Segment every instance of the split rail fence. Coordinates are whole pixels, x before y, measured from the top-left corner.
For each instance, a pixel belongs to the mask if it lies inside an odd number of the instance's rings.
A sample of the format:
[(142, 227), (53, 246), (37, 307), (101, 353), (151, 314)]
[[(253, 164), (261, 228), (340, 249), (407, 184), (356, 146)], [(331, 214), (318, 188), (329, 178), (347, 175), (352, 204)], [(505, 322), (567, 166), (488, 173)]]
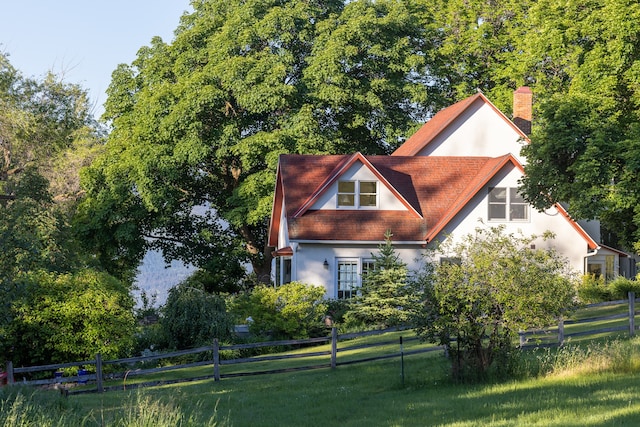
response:
[[(10, 385), (19, 384), (56, 387), (66, 394), (97, 392), (209, 379), (217, 381), (226, 378), (279, 373), (326, 368), (392, 358), (401, 358), (405, 356), (442, 350), (442, 347), (421, 343), (416, 336), (378, 340), (374, 342), (356, 343), (352, 339), (384, 334), (392, 330), (373, 331), (339, 335), (334, 326), (330, 336), (300, 340), (275, 341), (245, 344), (221, 345), (216, 338), (210, 346), (166, 353), (104, 361), (99, 353), (95, 359), (76, 362), (27, 367), (15, 367), (8, 361), (4, 381)], [(520, 332), (520, 344), (521, 348), (562, 345), (568, 340), (616, 334), (634, 336), (636, 329), (635, 317), (639, 314), (635, 309), (636, 301), (635, 294), (629, 293), (629, 299), (589, 305), (586, 307), (590, 317), (571, 319), (560, 319), (556, 328)], [(292, 352), (246, 357), (230, 358), (231, 355), (264, 347), (283, 349), (313, 347), (307, 352)], [(188, 363), (171, 363), (166, 366), (147, 368), (142, 366), (168, 360), (193, 359), (200, 355), (200, 361)], [(358, 357), (358, 350), (381, 346), (381, 355), (374, 357)], [(62, 369), (79, 367), (78, 375), (62, 376)], [(135, 381), (134, 377), (146, 376), (162, 377), (152, 381)], [(203, 369), (188, 371), (192, 376), (184, 377), (178, 370), (199, 367)], [(252, 364), (258, 368), (243, 370), (236, 367), (241, 364)], [(281, 368), (274, 369), (272, 361), (283, 361)], [(328, 351), (316, 349), (321, 344), (330, 344)], [(270, 362), (260, 370), (260, 363)], [(301, 359), (310, 359), (309, 365)]]

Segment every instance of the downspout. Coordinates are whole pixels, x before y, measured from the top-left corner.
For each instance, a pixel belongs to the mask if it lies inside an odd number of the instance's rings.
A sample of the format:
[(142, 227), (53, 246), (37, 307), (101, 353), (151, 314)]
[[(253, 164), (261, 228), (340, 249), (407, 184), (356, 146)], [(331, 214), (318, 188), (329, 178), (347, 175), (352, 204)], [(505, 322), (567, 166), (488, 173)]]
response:
[(599, 246), (591, 252), (584, 256), (583, 274), (586, 274), (588, 270), (587, 271), (588, 262), (588, 258), (598, 255), (598, 250), (601, 249)]

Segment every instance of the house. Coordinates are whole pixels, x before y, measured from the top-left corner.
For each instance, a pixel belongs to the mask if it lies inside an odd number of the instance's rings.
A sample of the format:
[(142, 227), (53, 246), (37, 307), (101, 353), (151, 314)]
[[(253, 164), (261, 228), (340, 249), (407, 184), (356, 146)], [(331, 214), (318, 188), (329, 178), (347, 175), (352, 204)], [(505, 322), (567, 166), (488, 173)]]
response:
[(360, 285), (362, 274), (372, 267), (372, 255), (383, 241), (386, 230), (391, 230), (395, 250), (410, 269), (418, 269), (423, 250), (436, 242), (467, 235), (483, 224), (504, 226), (506, 232), (541, 235), (550, 230), (557, 238), (550, 240), (539, 239), (531, 243), (538, 248), (553, 247), (566, 257), (570, 268), (577, 272), (590, 272), (611, 276), (636, 274), (626, 253), (599, 244), (599, 225), (595, 221), (580, 223), (571, 219), (563, 206), (558, 204), (541, 213), (534, 209), (517, 193), (518, 182), (524, 173), (523, 164), (527, 161), (520, 154), (521, 145), (527, 143), (531, 122), (532, 95), (528, 87), (514, 91), (514, 121), (510, 120), (480, 92), (440, 111), (390, 156), (370, 156), (359, 153), (348, 155), (282, 155), (279, 160), (268, 242), (273, 248), (275, 284), (297, 281), (325, 286), (327, 298), (350, 298)]

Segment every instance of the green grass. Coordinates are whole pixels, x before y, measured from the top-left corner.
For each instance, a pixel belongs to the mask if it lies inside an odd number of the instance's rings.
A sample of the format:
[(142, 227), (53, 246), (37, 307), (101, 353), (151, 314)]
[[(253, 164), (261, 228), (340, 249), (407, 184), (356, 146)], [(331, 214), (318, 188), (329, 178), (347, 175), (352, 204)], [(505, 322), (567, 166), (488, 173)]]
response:
[(534, 363), (543, 362), (545, 375), (536, 378), (487, 384), (455, 384), (448, 379), (448, 364), (441, 352), (409, 356), (405, 357), (404, 384), (401, 375), (400, 360), (394, 359), (339, 367), (335, 370), (325, 369), (284, 374), (199, 381), (135, 390), (70, 396), (67, 400), (53, 396), (50, 392), (38, 392), (39, 397), (48, 399), (47, 408), (61, 407), (70, 423), (49, 425), (116, 426), (168, 425), (297, 426), (339, 425), (344, 426), (574, 426), (640, 425), (640, 339), (610, 342), (602, 341), (574, 348), (549, 349), (526, 353), (526, 359)]
[[(404, 357), (404, 382), (399, 358), (309, 371), (224, 379), (220, 381), (204, 380), (140, 389), (93, 394), (72, 395), (65, 399), (50, 391), (38, 391), (32, 396), (32, 389), (23, 389), (27, 397), (20, 402), (6, 398), (7, 392), (16, 393), (17, 388), (0, 388), (0, 425), (69, 426), (320, 426), (328, 425), (355, 426), (597, 426), (640, 425), (640, 338), (629, 339), (581, 341), (564, 348), (526, 351), (520, 361), (524, 379), (482, 384), (457, 384), (448, 379), (449, 365), (441, 351)], [(405, 331), (340, 343), (340, 347), (382, 341), (395, 342), (382, 348), (365, 348), (339, 354), (339, 360), (396, 352), (398, 335), (411, 336)], [(222, 373), (250, 368), (257, 370), (276, 369), (284, 365), (322, 363), (329, 356), (319, 356), (311, 360), (262, 361), (256, 364), (222, 366)], [(210, 366), (172, 374), (194, 376), (210, 371)], [(405, 350), (410, 350), (420, 344), (405, 341)], [(18, 416), (22, 416), (26, 422), (15, 423)], [(321, 345), (317, 350), (329, 349)]]

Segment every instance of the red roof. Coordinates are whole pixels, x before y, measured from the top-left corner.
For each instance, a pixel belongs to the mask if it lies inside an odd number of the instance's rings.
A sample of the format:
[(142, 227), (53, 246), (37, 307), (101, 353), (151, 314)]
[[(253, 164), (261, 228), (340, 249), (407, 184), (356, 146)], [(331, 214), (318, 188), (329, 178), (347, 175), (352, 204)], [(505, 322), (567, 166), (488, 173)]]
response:
[(282, 201), (286, 210), (285, 215), (289, 229), (289, 239), (297, 240), (381, 241), (387, 228), (392, 231), (395, 241), (424, 241), (444, 228), (446, 224), (482, 187), (493, 176), (509, 161), (517, 165), (517, 161), (509, 154), (498, 158), (478, 157), (425, 157), (363, 156), (358, 153), (355, 158), (361, 158), (392, 188), (399, 199), (403, 200), (407, 210), (312, 210), (313, 203), (335, 179), (336, 174), (353, 161), (354, 156), (344, 155), (284, 155), (280, 157), (277, 186), (269, 240), (271, 246), (276, 246)]

